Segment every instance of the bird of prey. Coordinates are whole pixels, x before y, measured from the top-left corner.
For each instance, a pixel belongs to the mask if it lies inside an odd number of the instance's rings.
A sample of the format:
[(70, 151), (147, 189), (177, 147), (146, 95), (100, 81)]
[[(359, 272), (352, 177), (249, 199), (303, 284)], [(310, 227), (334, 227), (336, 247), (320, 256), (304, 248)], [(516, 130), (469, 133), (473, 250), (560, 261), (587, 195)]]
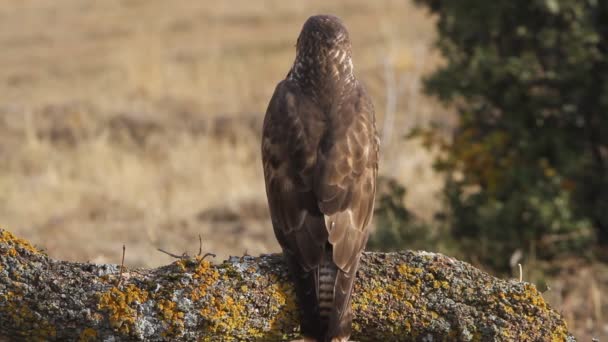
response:
[(347, 341), (351, 333), (352, 312), (350, 302), (353, 285), (361, 254), (366, 244), (369, 233), (367, 227), (373, 212), (378, 162), (379, 142), (376, 131), (373, 105), (364, 87), (354, 75), (349, 34), (341, 20), (335, 16), (317, 15), (309, 18), (305, 23), (297, 40), (295, 61), (285, 79), (278, 84), (270, 101), (263, 124), (262, 155), (268, 202), (275, 235), (281, 246), (294, 283), (301, 314), (301, 333), (306, 341)]

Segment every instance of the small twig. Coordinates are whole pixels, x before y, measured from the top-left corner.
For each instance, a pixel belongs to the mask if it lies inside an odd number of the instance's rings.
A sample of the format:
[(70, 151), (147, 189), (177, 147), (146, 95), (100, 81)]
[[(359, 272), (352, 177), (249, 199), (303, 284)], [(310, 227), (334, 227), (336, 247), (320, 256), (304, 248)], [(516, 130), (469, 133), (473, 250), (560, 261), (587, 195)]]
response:
[[(199, 235), (199, 250), (197, 255), (195, 257), (200, 258), (200, 262), (201, 262), (206, 258), (210, 256), (214, 258), (216, 257), (216, 255), (212, 253), (206, 253), (202, 256), (202, 238), (200, 234)], [(181, 256), (164, 250), (160, 248), (157, 249), (157, 250), (174, 258), (179, 259), (189, 259), (191, 258), (185, 251)]]
[(210, 256), (214, 258), (217, 256), (213, 253), (204, 253), (206, 254), (202, 255), (202, 238), (200, 234), (198, 235), (199, 239), (199, 251), (197, 255), (197, 257), (200, 257), (200, 262), (202, 262), (205, 258)]
[(118, 281), (116, 287), (117, 285), (117, 287), (121, 285), (123, 278), (124, 261), (125, 257), (126, 247), (123, 243), (122, 250), (122, 258), (120, 268)]
[(202, 239), (200, 234), (198, 235), (199, 241), (199, 251), (197, 255), (197, 256), (201, 256), (202, 252)]
[(178, 255), (164, 250), (160, 248), (157, 249), (157, 250), (174, 258), (179, 259), (186, 259), (190, 257), (188, 255), (185, 251), (182, 255)]
[(214, 258), (217, 256), (213, 253), (205, 253), (200, 259), (199, 266), (205, 258), (210, 256)]
[(518, 263), (519, 273), (519, 282), (522, 282), (523, 280), (523, 269), (521, 263)]

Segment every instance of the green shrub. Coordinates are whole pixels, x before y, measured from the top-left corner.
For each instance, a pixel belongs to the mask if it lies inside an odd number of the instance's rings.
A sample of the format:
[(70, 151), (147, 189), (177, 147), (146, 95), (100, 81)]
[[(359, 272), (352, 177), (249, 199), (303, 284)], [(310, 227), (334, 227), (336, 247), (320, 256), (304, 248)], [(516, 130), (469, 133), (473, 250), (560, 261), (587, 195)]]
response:
[(563, 253), (585, 253), (594, 242), (608, 247), (608, 2), (600, 0), (464, 0), (458, 1), (436, 0), (417, 0), (438, 16), (439, 47), (447, 63), (426, 80), (426, 90), (457, 109), (460, 122), (450, 142), (431, 139), (442, 146), (444, 153), (437, 161), (436, 167), (445, 173), (447, 178), (444, 192), (449, 208), (446, 218), (454, 238), (471, 247), (465, 250), (495, 268), (505, 268), (510, 254), (517, 248), (527, 249), (531, 242), (535, 245), (539, 257), (550, 258)]

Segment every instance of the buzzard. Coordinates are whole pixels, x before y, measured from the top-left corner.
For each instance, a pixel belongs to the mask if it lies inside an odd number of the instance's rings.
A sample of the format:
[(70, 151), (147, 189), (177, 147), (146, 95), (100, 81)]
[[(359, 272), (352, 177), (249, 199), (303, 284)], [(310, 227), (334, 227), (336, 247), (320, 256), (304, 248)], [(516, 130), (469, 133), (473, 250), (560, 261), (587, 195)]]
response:
[(263, 124), (262, 155), (267, 197), (275, 235), (282, 248), (294, 283), (301, 312), (301, 331), (305, 340), (328, 341), (347, 341), (351, 333), (352, 311), (349, 303), (360, 257), (368, 238), (368, 227), (373, 212), (379, 149), (373, 105), (364, 87), (354, 75), (349, 34), (339, 17), (327, 15), (318, 15), (308, 18), (297, 40), (295, 61), (286, 78), (278, 84), (270, 101)]

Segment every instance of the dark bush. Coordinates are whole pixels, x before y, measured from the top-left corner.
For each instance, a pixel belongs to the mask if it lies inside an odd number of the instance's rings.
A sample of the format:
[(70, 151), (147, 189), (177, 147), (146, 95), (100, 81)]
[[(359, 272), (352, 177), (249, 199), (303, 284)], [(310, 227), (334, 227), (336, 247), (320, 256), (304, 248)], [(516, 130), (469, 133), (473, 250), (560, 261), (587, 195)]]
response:
[(608, 2), (603, 0), (464, 0), (458, 1), (436, 0), (417, 0), (438, 16), (439, 46), (446, 63), (426, 80), (426, 90), (457, 110), (459, 117), (458, 127), (449, 141), (434, 140), (442, 145), (444, 153), (435, 165), (446, 174), (445, 195), (449, 209), (447, 218), (453, 237), (468, 246), (467, 252), (496, 268), (506, 268), (509, 256), (514, 250), (534, 247), (539, 258), (550, 258), (563, 253), (584, 253), (594, 244), (608, 246)]

